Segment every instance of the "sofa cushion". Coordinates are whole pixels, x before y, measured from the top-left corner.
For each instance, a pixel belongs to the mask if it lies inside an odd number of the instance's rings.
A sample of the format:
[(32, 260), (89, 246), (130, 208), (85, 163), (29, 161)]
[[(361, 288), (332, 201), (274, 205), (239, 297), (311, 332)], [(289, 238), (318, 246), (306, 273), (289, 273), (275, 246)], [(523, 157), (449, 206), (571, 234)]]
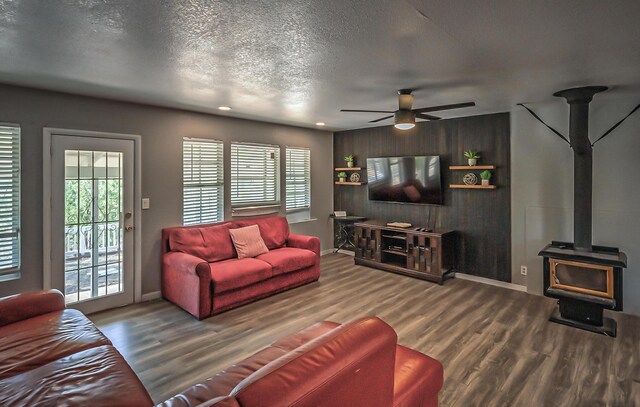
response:
[(52, 312), (10, 324), (0, 328), (0, 379), (10, 377), (46, 364), (55, 360), (86, 349), (112, 343), (94, 326), (90, 320), (79, 311), (71, 309), (60, 311)]
[(269, 263), (253, 258), (244, 258), (242, 259), (231, 259), (218, 262), (210, 263), (211, 275), (213, 282), (215, 293), (219, 293), (248, 286), (272, 277), (272, 268)]
[(0, 380), (0, 406), (102, 406), (139, 407), (152, 406), (153, 402), (140, 381), (119, 353), (111, 346), (102, 346), (75, 353), (21, 374)]
[(240, 227), (252, 225), (258, 225), (262, 237), (268, 249), (271, 250), (282, 247), (285, 245), (289, 235), (289, 225), (286, 217), (278, 216), (269, 216), (271, 217), (256, 218), (241, 220), (233, 222), (235, 224)]
[(431, 400), (435, 398), (443, 385), (444, 373), (442, 364), (438, 361), (421, 353), (397, 344), (396, 350), (396, 354), (394, 384), (394, 407), (409, 407), (426, 405), (427, 400)]
[(289, 247), (283, 247), (258, 256), (256, 258), (270, 264), (273, 269), (273, 275), (277, 275), (291, 272), (315, 265), (317, 257), (315, 253), (309, 250)]
[(229, 233), (229, 229), (238, 227), (232, 223), (225, 223), (225, 224), (197, 227), (174, 228), (169, 235), (169, 246), (171, 251), (175, 251), (187, 253), (200, 258), (208, 262), (214, 262), (229, 259), (236, 256), (236, 252)]
[(261, 254), (266, 253), (269, 251), (261, 237), (259, 227), (255, 225), (248, 226), (235, 229), (230, 229), (229, 232), (239, 259), (255, 257)]

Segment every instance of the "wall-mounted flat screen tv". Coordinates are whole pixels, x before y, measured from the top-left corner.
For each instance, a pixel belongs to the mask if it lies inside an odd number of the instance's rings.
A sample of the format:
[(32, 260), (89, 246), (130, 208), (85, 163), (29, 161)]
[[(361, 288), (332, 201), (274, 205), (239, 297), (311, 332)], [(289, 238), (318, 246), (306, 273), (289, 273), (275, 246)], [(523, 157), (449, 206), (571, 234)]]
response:
[(368, 192), (369, 200), (420, 204), (441, 205), (443, 201), (441, 183), (440, 156), (412, 156), (408, 157), (393, 157), (367, 158)]

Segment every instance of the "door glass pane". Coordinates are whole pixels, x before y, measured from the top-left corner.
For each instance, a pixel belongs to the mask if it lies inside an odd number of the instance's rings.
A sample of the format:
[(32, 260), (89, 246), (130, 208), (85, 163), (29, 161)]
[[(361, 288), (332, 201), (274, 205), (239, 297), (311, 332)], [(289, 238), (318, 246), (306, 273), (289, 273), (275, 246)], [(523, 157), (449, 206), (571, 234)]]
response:
[(122, 282), (123, 257), (122, 202), (123, 189), (122, 152), (65, 150), (65, 298), (67, 304), (122, 292), (124, 288)]

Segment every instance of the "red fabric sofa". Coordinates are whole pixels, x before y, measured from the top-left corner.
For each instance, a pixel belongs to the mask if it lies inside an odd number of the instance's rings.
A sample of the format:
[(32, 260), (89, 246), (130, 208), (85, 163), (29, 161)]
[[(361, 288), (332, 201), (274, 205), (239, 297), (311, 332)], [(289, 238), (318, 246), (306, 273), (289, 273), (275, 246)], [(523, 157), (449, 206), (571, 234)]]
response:
[(369, 407), (436, 407), (438, 403), (438, 394), (443, 384), (443, 367), (439, 362), (421, 353), (397, 344), (397, 335), (391, 327), (376, 317), (365, 317), (342, 325), (331, 322), (321, 322), (275, 342), (257, 353), (159, 405), (158, 407), (276, 407), (285, 406), (308, 407), (364, 406)]
[(20, 294), (0, 299), (0, 406), (106, 406), (139, 407), (152, 406), (153, 402), (141, 382), (109, 340), (79, 310), (65, 309), (64, 298), (58, 290)]
[[(162, 296), (200, 319), (225, 311), (285, 290), (318, 280), (320, 273), (320, 241), (317, 237), (290, 234), (286, 217), (272, 216), (202, 225), (165, 228), (162, 232)], [(260, 232), (269, 252), (253, 258), (238, 259), (228, 230), (255, 224), (259, 226)]]

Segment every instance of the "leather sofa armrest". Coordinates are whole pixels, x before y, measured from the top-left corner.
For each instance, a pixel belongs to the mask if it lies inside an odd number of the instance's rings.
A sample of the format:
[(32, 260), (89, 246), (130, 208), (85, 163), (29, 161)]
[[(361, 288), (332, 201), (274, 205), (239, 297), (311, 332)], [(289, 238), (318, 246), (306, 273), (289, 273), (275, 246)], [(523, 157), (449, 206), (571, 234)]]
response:
[(320, 239), (314, 236), (303, 235), (295, 234), (290, 234), (287, 241), (287, 246), (297, 248), (306, 249), (315, 252), (317, 256), (320, 256)]
[(233, 389), (230, 395), (236, 398), (241, 406), (270, 405), (287, 405), (324, 407), (333, 406), (369, 406), (374, 407), (389, 406), (393, 404), (394, 371), (397, 336), (391, 327), (376, 317), (365, 317), (335, 328), (271, 362), (248, 376)]
[(64, 296), (59, 290), (49, 290), (47, 291), (40, 291), (23, 293), (11, 296), (0, 298), (0, 326), (4, 326), (16, 322), (52, 312), (63, 310), (65, 307)]

